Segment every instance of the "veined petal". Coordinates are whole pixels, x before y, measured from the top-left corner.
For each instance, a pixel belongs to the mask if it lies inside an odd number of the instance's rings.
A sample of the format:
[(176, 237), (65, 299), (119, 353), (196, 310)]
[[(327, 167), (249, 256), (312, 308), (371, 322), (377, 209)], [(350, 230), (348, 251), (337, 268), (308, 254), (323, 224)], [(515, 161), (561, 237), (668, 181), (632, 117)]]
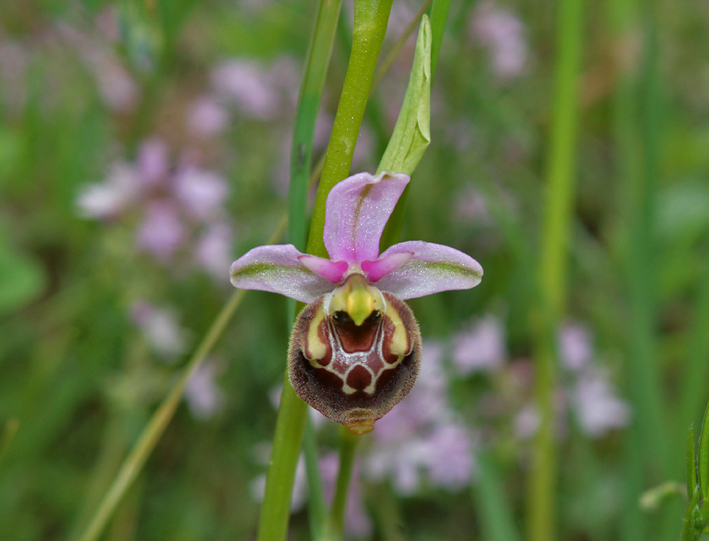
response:
[(298, 260), (303, 254), (292, 245), (266, 245), (254, 248), (232, 263), (230, 270), (231, 282), (236, 288), (261, 290), (278, 293), (299, 301), (308, 303), (333, 289), (333, 285), (330, 281), (307, 268)]
[(410, 178), (405, 174), (384, 172), (376, 176), (366, 173), (359, 173), (340, 182), (331, 190), (327, 200), (324, 233), (324, 243), (332, 260), (336, 261), (343, 260), (351, 263), (377, 259), (379, 252), (379, 243), (385, 225)]
[(381, 254), (380, 259), (384, 259), (398, 253), (410, 252), (414, 255), (395, 270), (378, 281), (375, 286), (384, 291), (388, 291), (403, 300), (419, 297), (447, 290), (472, 288), (480, 283), (483, 274), (483, 270), (480, 264), (469, 256), (453, 248), (447, 246), (419, 241), (409, 241), (394, 245)]
[(334, 262), (327, 259), (308, 254), (304, 254), (298, 257), (298, 259), (302, 265), (322, 277), (334, 284), (336, 284), (342, 280), (349, 266), (347, 262), (343, 261)]
[(365, 272), (367, 279), (371, 282), (376, 282), (392, 272), (401, 266), (413, 256), (413, 252), (396, 252), (398, 253), (393, 253), (386, 257), (380, 258), (374, 261), (365, 261), (361, 263), (361, 269)]

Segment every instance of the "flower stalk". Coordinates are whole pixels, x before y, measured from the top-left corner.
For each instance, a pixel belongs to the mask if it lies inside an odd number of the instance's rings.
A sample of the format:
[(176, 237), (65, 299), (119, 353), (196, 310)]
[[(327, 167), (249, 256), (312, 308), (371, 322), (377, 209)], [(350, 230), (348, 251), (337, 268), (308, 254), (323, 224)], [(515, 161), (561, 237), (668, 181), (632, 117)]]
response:
[(323, 233), (325, 221), (325, 206), (328, 194), (335, 185), (349, 175), (354, 150), (372, 84), (375, 68), (386, 30), (393, 0), (356, 0), (354, 6), (354, 19), (352, 49), (348, 66), (328, 148), (318, 190), (306, 251), (311, 254), (326, 257), (327, 253), (323, 241)]

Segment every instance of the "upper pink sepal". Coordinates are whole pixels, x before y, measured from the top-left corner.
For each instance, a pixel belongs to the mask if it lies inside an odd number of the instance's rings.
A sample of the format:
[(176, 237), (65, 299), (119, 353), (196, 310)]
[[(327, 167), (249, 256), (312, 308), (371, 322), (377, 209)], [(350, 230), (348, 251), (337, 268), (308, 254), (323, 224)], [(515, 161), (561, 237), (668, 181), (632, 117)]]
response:
[(382, 260), (397, 254), (409, 252), (413, 254), (410, 258), (394, 270), (379, 280), (376, 285), (381, 290), (388, 291), (403, 300), (424, 296), (447, 290), (464, 289), (472, 288), (480, 283), (483, 274), (483, 270), (480, 264), (468, 255), (448, 246), (420, 241), (409, 241), (397, 244), (384, 251), (380, 256)]
[(384, 172), (376, 176), (366, 173), (355, 174), (335, 185), (328, 195), (323, 240), (332, 261), (344, 260), (349, 263), (359, 263), (376, 260), (379, 255), (379, 244), (384, 227), (410, 178), (405, 174)]
[(331, 282), (335, 284), (341, 282), (349, 266), (347, 262), (343, 261), (334, 262), (327, 259), (307, 254), (303, 254), (297, 258), (301, 264), (310, 270)]
[(267, 245), (254, 248), (238, 259), (232, 264), (230, 269), (231, 283), (236, 287), (244, 289), (254, 289), (278, 293), (302, 302), (308, 303), (333, 289), (333, 283), (329, 280), (305, 266), (299, 259), (303, 254), (292, 245)]
[(378, 282), (380, 279), (394, 271), (406, 262), (414, 255), (413, 252), (398, 252), (378, 259), (373, 261), (365, 261), (361, 263), (361, 267), (367, 278), (370, 282)]

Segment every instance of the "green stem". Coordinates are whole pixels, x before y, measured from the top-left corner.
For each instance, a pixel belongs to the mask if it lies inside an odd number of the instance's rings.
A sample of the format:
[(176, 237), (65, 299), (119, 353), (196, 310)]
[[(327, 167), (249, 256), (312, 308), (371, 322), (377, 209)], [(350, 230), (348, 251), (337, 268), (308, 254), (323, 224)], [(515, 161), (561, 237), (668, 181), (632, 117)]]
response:
[(345, 520), (345, 512), (349, 485), (354, 464), (359, 436), (354, 435), (349, 433), (343, 425), (340, 429), (340, 442), (339, 453), (340, 461), (338, 475), (335, 492), (330, 513), (331, 539), (342, 539), (344, 530)]
[(268, 471), (264, 499), (261, 511), (258, 535), (259, 541), (277, 541), (285, 539), (290, 515), (290, 503), (296, 468), (300, 453), (307, 415), (307, 405), (296, 395), (286, 371), (274, 438), (270, 464)]
[(539, 297), (541, 309), (540, 319), (536, 321), (537, 329), (535, 394), (540, 418), (540, 425), (533, 447), (527, 506), (528, 516), (528, 538), (535, 541), (552, 541), (556, 538), (555, 499), (557, 468), (557, 452), (554, 435), (554, 396), (557, 374), (555, 344), (555, 333), (566, 305), (567, 289), (567, 257), (573, 207), (576, 148), (578, 129), (578, 101), (583, 29), (583, 0), (566, 0), (560, 3), (557, 22), (554, 106), (550, 138), (543, 230), (539, 270)]
[(514, 525), (514, 516), (505, 496), (500, 474), (491, 453), (484, 451), (478, 454), (478, 478), (473, 488), (475, 505), (479, 512), (482, 531), (485, 539), (492, 541), (520, 541), (520, 536)]
[[(305, 250), (307, 219), (307, 195), (310, 184), (314, 135), (317, 116), (321, 101), (341, 9), (341, 0), (321, 0), (310, 44), (295, 118), (291, 159), (289, 202), (289, 240), (300, 250)], [(304, 434), (304, 451), (308, 480), (309, 504), (308, 508), (312, 539), (320, 539), (326, 518), (325, 500), (318, 468), (317, 445), (314, 431), (306, 413), (306, 426)], [(289, 302), (289, 313), (292, 320), (295, 316), (296, 302)]]
[(441, 47), (447, 20), (450, 4), (450, 0), (434, 0), (431, 10), (430, 18), (432, 33), (431, 77), (434, 80)]
[(704, 272), (700, 282), (690, 340), (687, 362), (687, 369), (682, 386), (680, 429), (684, 429), (696, 419), (701, 408), (706, 399), (706, 386), (707, 376), (709, 372), (706, 360), (709, 355), (709, 316), (709, 258), (705, 257), (703, 266)]
[(313, 426), (310, 417), (306, 415), (306, 424), (303, 442), (303, 453), (305, 457), (306, 471), (308, 483), (309, 502), (308, 508), (311, 538), (314, 541), (318, 541), (323, 539), (324, 532), (327, 519), (327, 512), (321, 477), (319, 469), (318, 451)]
[(352, 158), (371, 87), (378, 57), (384, 37), (393, 0), (355, 0), (353, 37), (351, 54), (327, 152), (316, 200), (308, 243), (308, 252), (319, 256), (328, 257), (323, 241), (326, 199), (331, 189), (339, 182), (349, 176)]
[(295, 117), (290, 169), (289, 214), (289, 241), (300, 250), (304, 248), (306, 237), (306, 218), (308, 179), (310, 175), (313, 149), (313, 140), (316, 121), (330, 60), (341, 7), (341, 0), (321, 0), (314, 30), (309, 49)]

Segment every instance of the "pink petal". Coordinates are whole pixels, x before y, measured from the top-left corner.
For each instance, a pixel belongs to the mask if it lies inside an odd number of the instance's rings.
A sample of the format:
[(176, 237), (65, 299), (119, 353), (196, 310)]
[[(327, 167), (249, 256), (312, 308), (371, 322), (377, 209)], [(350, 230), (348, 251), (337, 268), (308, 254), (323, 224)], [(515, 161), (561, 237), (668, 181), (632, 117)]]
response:
[(231, 282), (237, 288), (261, 290), (278, 293), (302, 302), (308, 303), (333, 289), (332, 283), (304, 266), (299, 260), (300, 256), (304, 255), (292, 245), (267, 245), (254, 248), (232, 263), (230, 270)]
[(367, 277), (370, 282), (376, 282), (385, 276), (389, 274), (401, 266), (413, 256), (413, 252), (397, 252), (399, 253), (394, 253), (384, 258), (381, 258), (374, 261), (365, 261), (360, 264)]
[(307, 254), (300, 255), (298, 259), (303, 266), (331, 282), (335, 284), (342, 281), (344, 274), (348, 269), (349, 265), (344, 261), (333, 262), (327, 259)]
[(368, 173), (359, 173), (340, 182), (331, 191), (327, 200), (324, 234), (324, 242), (331, 259), (335, 261), (343, 260), (351, 263), (377, 259), (379, 252), (379, 243), (383, 229), (406, 185), (409, 181), (409, 176), (399, 173), (389, 173), (385, 172), (375, 177)]
[(392, 272), (380, 279), (376, 284), (379, 289), (390, 292), (403, 300), (419, 297), (447, 290), (472, 288), (480, 283), (483, 274), (483, 270), (480, 264), (469, 256), (453, 248), (447, 246), (419, 241), (409, 241), (394, 245), (381, 254), (380, 260), (404, 252), (412, 252), (413, 256)]

